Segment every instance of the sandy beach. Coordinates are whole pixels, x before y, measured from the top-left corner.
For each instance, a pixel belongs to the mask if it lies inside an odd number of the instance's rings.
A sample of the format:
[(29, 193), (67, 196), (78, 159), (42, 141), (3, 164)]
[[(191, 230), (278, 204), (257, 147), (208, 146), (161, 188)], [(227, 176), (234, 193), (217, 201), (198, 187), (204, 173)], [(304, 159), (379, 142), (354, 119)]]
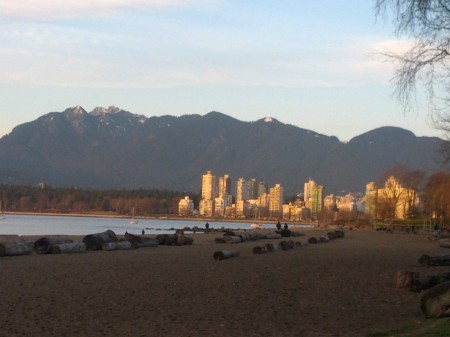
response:
[[(266, 336), (344, 337), (359, 336), (404, 325), (415, 325), (419, 328), (425, 322), (419, 306), (422, 294), (394, 287), (395, 274), (398, 270), (417, 271), (426, 275), (450, 270), (446, 267), (426, 267), (419, 264), (418, 258), (425, 253), (446, 253), (437, 241), (430, 240), (428, 235), (398, 233), (392, 234), (368, 230), (346, 230), (344, 238), (333, 240), (328, 243), (297, 247), (291, 250), (258, 255), (253, 253), (253, 247), (278, 240), (264, 240), (234, 244), (218, 244), (213, 241), (220, 233), (194, 235), (194, 244), (184, 246), (162, 246), (124, 251), (93, 251), (77, 254), (12, 256), (0, 258), (0, 297), (2, 302), (0, 336)], [(225, 249), (234, 249), (241, 255), (225, 260), (213, 260), (213, 252)], [(305, 244), (309, 237), (327, 232), (305, 231), (307, 236), (292, 238)], [(32, 241), (38, 237), (19, 237), (23, 240)], [(81, 241), (83, 237), (72, 237), (76, 241)]]

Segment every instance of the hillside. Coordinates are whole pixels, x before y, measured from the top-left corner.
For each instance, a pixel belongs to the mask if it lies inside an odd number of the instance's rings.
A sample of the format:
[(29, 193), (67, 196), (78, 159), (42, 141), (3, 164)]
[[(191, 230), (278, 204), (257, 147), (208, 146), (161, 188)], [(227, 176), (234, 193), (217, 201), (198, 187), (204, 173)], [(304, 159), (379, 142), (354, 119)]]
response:
[(376, 179), (378, 175), (395, 165), (402, 164), (410, 168), (432, 172), (440, 167), (439, 149), (443, 141), (434, 137), (417, 137), (409, 131), (394, 127), (382, 127), (353, 138), (346, 145), (337, 139), (268, 118), (252, 122), (243, 122), (218, 112), (211, 112), (203, 116), (197, 115), (149, 117), (133, 114), (115, 107), (95, 109), (89, 113), (79, 106), (60, 112), (52, 112), (44, 115), (35, 120), (18, 126), (9, 134), (0, 139), (0, 183), (13, 184), (35, 184), (42, 182), (57, 186), (77, 186), (87, 188), (146, 188), (169, 189), (181, 191), (200, 191), (202, 173), (210, 169), (218, 176), (229, 173), (233, 182), (241, 177), (265, 182), (270, 186), (280, 182), (288, 195), (302, 191), (304, 182), (310, 178), (325, 186), (326, 193), (335, 193), (341, 191), (363, 191), (367, 182)]

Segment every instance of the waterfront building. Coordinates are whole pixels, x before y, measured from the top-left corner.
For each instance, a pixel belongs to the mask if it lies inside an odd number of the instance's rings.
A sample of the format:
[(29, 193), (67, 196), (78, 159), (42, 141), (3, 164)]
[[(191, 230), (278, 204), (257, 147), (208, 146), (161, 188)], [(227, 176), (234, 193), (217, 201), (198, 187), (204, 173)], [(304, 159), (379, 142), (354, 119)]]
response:
[(283, 194), (283, 188), (281, 184), (277, 184), (272, 188), (270, 188), (269, 193), (270, 197), (269, 204), (269, 212), (271, 217), (274, 218), (280, 218), (282, 215), (282, 207), (284, 195)]
[(246, 200), (257, 199), (258, 195), (258, 185), (256, 179), (252, 179), (246, 182)]
[(194, 214), (194, 204), (193, 200), (188, 197), (190, 196), (186, 196), (180, 200), (178, 206), (178, 212), (180, 216), (189, 216)]
[(323, 197), (323, 192), (324, 188), (322, 185), (314, 184), (313, 188), (312, 189), (310, 198), (311, 202), (311, 209), (313, 216), (316, 216), (322, 210), (323, 200), (322, 195)]
[(202, 177), (202, 198), (199, 205), (199, 214), (202, 216), (210, 216), (208, 217), (214, 216), (215, 199), (217, 196), (216, 178), (209, 169)]

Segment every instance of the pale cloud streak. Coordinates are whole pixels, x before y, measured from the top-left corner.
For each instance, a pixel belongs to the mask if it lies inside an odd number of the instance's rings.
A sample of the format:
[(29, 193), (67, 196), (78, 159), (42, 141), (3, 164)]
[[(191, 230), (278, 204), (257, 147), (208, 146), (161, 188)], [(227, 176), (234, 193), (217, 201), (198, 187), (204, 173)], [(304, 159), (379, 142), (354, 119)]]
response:
[(0, 0), (0, 17), (16, 19), (32, 19), (37, 20), (60, 19), (70, 19), (88, 17), (105, 17), (117, 15), (120, 10), (129, 8), (140, 9), (165, 8), (172, 8), (187, 7), (209, 2), (213, 0), (203, 0), (199, 1), (189, 0), (87, 0), (16, 0), (12, 1), (8, 0)]

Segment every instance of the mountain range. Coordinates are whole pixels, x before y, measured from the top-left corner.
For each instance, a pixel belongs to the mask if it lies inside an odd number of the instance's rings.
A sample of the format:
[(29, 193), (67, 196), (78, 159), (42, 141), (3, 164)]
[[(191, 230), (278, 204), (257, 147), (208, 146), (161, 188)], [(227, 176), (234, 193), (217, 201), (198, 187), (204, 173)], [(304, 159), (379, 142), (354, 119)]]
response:
[(88, 113), (79, 106), (60, 112), (50, 112), (33, 121), (16, 126), (11, 133), (0, 138), (0, 184), (35, 184), (42, 182), (54, 186), (73, 186), (96, 189), (139, 188), (167, 189), (185, 192), (200, 192), (202, 175), (209, 169), (217, 176), (229, 174), (233, 182), (241, 177), (265, 182), (270, 187), (281, 182), (286, 194), (293, 194), (303, 191), (303, 184), (311, 178), (325, 187), (325, 193), (353, 192), (364, 191), (366, 183), (376, 180), (383, 172), (397, 165), (403, 165), (412, 170), (422, 170), (429, 173), (438, 170), (441, 165), (440, 147), (446, 142), (436, 137), (417, 137), (410, 131), (396, 127), (381, 127), (355, 137), (345, 144), (333, 136), (328, 136), (278, 121), (269, 117), (252, 122), (244, 122), (215, 111), (203, 115), (196, 115), (148, 117), (131, 113), (115, 107), (97, 108)]

